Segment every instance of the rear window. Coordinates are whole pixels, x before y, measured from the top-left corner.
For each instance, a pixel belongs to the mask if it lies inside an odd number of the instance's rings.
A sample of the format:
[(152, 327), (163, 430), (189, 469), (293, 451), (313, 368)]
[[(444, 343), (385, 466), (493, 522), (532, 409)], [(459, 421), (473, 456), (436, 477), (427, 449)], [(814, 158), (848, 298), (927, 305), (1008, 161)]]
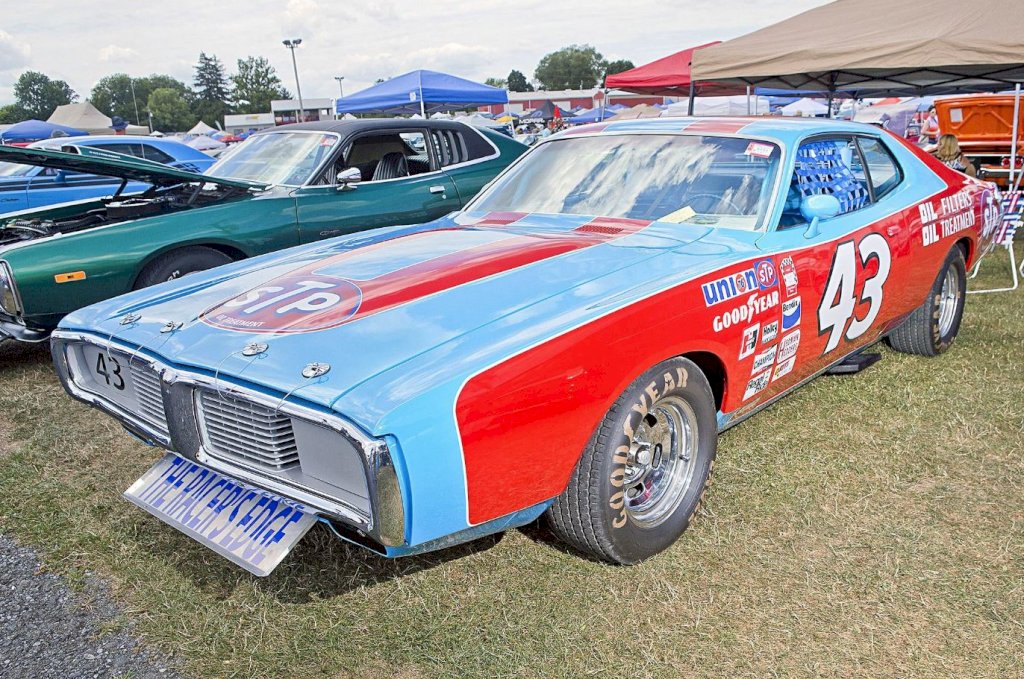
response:
[(441, 129), (431, 130), (431, 137), (438, 154), (439, 162), (442, 167), (445, 167), (480, 159), (494, 154), (494, 149), (480, 134), (473, 130)]

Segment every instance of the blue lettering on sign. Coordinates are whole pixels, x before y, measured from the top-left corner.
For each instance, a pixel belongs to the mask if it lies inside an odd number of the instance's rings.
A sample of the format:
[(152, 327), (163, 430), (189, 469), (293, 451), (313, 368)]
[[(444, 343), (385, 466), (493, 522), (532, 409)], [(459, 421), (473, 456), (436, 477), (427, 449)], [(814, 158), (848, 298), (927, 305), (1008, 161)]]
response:
[[(720, 303), (734, 298), (754, 290), (764, 289), (775, 284), (762, 286), (758, 279), (757, 272), (754, 267), (702, 284), (702, 290), (706, 306), (710, 307)], [(774, 280), (774, 268), (772, 266), (771, 275)]]

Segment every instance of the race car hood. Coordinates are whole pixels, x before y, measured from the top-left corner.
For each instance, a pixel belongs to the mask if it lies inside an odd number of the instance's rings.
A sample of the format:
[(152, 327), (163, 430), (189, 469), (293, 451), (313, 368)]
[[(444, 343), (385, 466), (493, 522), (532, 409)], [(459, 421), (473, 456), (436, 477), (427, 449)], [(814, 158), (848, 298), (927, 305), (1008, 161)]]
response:
[(190, 182), (212, 183), (237, 188), (263, 190), (267, 185), (248, 181), (210, 176), (181, 169), (119, 153), (91, 147), (70, 144), (56, 150), (26, 147), (0, 146), (0, 161), (115, 177), (161, 186), (169, 186)]
[[(697, 243), (711, 231), (706, 226), (567, 216), (460, 213), (427, 225), (380, 230), (272, 254), (126, 295), (73, 313), (60, 324), (62, 329), (87, 331), (141, 349), (170, 364), (240, 381), (338, 410), (373, 433), (389, 406), (440, 381), (471, 372), (499, 351), (558, 330), (561, 324), (618, 303), (651, 282), (649, 260), (677, 256), (665, 270), (674, 275), (689, 274), (696, 264), (708, 268), (731, 248)], [(313, 380), (302, 376), (309, 363), (329, 364), (329, 372)], [(432, 364), (411, 383), (400, 375), (427, 362)], [(266, 349), (251, 357), (242, 350), (252, 343), (264, 344)]]

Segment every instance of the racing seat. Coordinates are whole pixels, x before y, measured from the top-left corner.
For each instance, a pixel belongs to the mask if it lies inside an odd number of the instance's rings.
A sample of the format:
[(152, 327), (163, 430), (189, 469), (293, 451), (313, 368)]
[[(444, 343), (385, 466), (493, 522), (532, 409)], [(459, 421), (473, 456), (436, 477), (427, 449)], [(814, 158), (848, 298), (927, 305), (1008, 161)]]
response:
[(807, 142), (799, 147), (796, 156), (794, 183), (802, 197), (824, 194), (834, 196), (840, 201), (841, 215), (864, 207), (869, 201), (870, 196), (867, 188), (858, 180), (842, 157), (841, 150), (834, 141)]
[(397, 152), (390, 152), (385, 154), (378, 163), (372, 176), (371, 181), (375, 181), (399, 178), (409, 176), (409, 170), (407, 158), (403, 153)]

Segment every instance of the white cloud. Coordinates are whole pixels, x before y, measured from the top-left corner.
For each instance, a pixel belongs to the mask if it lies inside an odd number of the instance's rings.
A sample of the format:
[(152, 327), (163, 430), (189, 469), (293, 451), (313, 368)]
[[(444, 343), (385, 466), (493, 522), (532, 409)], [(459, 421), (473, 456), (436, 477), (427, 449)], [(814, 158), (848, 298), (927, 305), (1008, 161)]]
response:
[(6, 31), (0, 30), (0, 71), (5, 71), (12, 70), (24, 67), (29, 64), (31, 53), (31, 49), (29, 44), (17, 38)]
[(139, 52), (134, 49), (111, 44), (104, 47), (98, 50), (97, 57), (100, 62), (118, 62), (123, 61), (131, 57), (139, 57)]

